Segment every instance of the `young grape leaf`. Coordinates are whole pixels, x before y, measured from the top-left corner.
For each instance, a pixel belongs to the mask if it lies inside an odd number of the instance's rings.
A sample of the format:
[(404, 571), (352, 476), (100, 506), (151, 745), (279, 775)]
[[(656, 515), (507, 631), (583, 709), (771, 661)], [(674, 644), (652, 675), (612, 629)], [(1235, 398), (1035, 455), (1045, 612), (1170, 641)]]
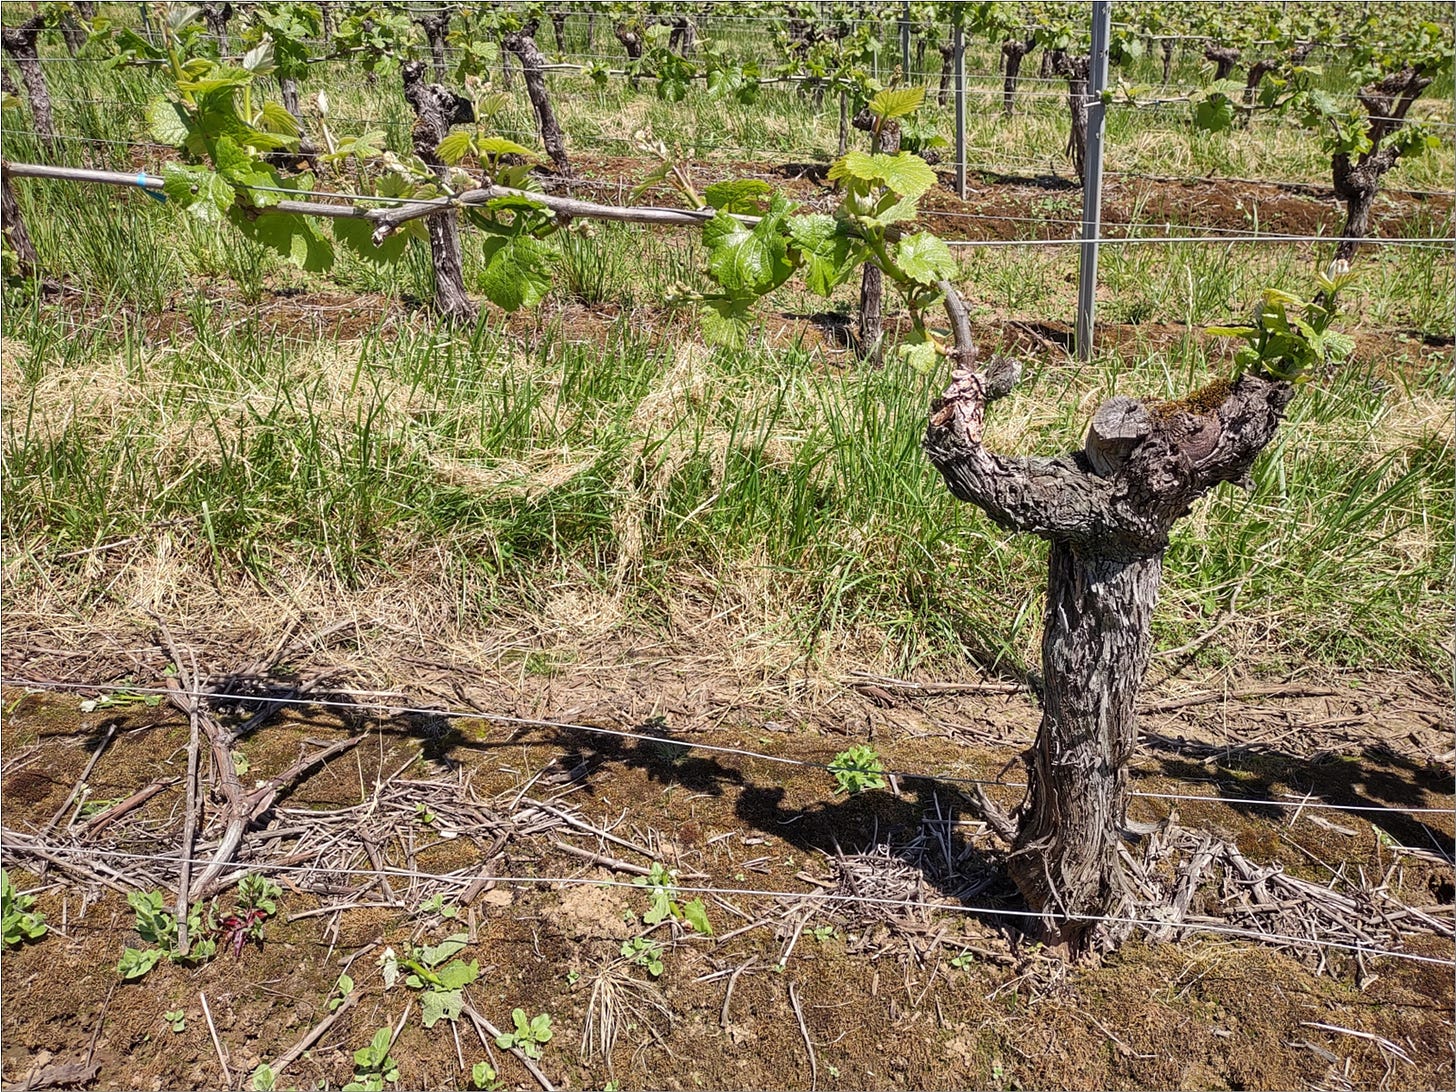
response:
[(757, 179), (740, 179), (710, 184), (704, 191), (703, 196), (710, 207), (724, 212), (756, 216), (762, 209), (762, 199), (773, 193), (772, 188), (767, 182)]
[(832, 166), (828, 176), (831, 181), (846, 178), (869, 182), (880, 182), (904, 197), (920, 197), (936, 183), (936, 175), (929, 165), (913, 153), (903, 152), (894, 155), (850, 151)]
[(1209, 132), (1221, 132), (1230, 130), (1234, 124), (1235, 112), (1232, 102), (1222, 95), (1216, 95), (1193, 105), (1193, 120), (1196, 129)]
[(907, 116), (917, 110), (924, 101), (925, 93), (924, 87), (916, 87), (882, 90), (869, 101), (868, 107), (871, 113), (877, 117), (886, 120)]
[(254, 241), (276, 250), (287, 260), (310, 272), (324, 272), (332, 267), (334, 256), (332, 245), (307, 218), (300, 215), (270, 213), (251, 216), (247, 210), (235, 207), (228, 211), (228, 218), (241, 233)]
[(484, 240), (485, 265), (480, 275), (480, 290), (496, 305), (508, 311), (535, 306), (549, 292), (552, 249), (523, 231), (507, 235), (487, 235)]
[(163, 191), (169, 199), (188, 209), (203, 220), (216, 220), (231, 210), (235, 197), (235, 189), (218, 174), (204, 167), (190, 167), (177, 164), (167, 164), (163, 171)]
[[(708, 300), (701, 311), (701, 325), (704, 338), (710, 343), (733, 349), (742, 349), (746, 343), (755, 296), (725, 297)], [(660, 923), (670, 915), (670, 901), (666, 893), (653, 895), (651, 908), (643, 915), (643, 923), (650, 925)]]
[(473, 139), (472, 134), (467, 131), (462, 130), (449, 133), (437, 146), (436, 153), (445, 164), (450, 165), (457, 164), (470, 153)]
[(391, 235), (378, 247), (372, 241), (373, 223), (361, 218), (339, 218), (330, 222), (335, 240), (363, 259), (377, 265), (392, 263), (399, 258), (407, 245), (409, 236), (401, 231)]
[(781, 195), (775, 194), (769, 209), (757, 225), (751, 228), (721, 210), (704, 227), (703, 240), (708, 252), (708, 266), (711, 276), (731, 296), (747, 295), (762, 296), (783, 284), (793, 272), (782, 227), (791, 207)]
[(954, 274), (957, 270), (957, 265), (945, 241), (931, 234), (922, 232), (901, 240), (896, 248), (895, 261), (901, 272), (912, 280), (929, 285)]
[(150, 101), (146, 111), (149, 132), (158, 142), (176, 147), (183, 145), (187, 140), (191, 131), (186, 111), (180, 104), (160, 97)]
[(792, 246), (799, 256), (809, 290), (823, 297), (830, 296), (834, 288), (851, 277), (863, 257), (863, 249), (854, 238), (840, 231), (838, 222), (829, 215), (816, 213), (791, 217), (789, 223)]
[(531, 149), (509, 139), (497, 136), (482, 137), (478, 142), (478, 149), (481, 156), (494, 157), (509, 155), (516, 155), (535, 160), (540, 159), (540, 155)]

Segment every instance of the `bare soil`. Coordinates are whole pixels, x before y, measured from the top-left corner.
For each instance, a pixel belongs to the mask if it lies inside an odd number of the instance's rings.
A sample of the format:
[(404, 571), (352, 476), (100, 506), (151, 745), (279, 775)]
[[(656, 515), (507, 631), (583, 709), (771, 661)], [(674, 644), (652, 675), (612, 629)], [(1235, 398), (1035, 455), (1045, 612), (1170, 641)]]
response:
[[(359, 734), (363, 743), (306, 777), (279, 806), (323, 813), (378, 797), (376, 785), (441, 785), (503, 813), (523, 797), (554, 801), (705, 886), (714, 939), (642, 924), (647, 893), (631, 883), (647, 854), (559, 830), (513, 836), (493, 866), (497, 881), (451, 924), (414, 909), (433, 892), (459, 897), (460, 885), (432, 884), (428, 874), (479, 869), (496, 847), (416, 821), (379, 846), (395, 890), (383, 900), (368, 864), (337, 894), (281, 870), (284, 895), (261, 944), (190, 969), (163, 965), (138, 984), (118, 985), (116, 959), (135, 938), (122, 894), (5, 852), (20, 887), (37, 888), (53, 934), (4, 955), (4, 1080), (21, 1088), (72, 1062), (98, 1065), (91, 1088), (222, 1088), (226, 1082), (199, 998), (205, 994), (235, 1087), (322, 1021), (335, 979), (347, 966), (360, 999), (284, 1077), (283, 1086), (347, 1082), (354, 1050), (405, 1012), (413, 991), (385, 988), (376, 961), (383, 948), (466, 928), (483, 973), (466, 995), (486, 1020), (507, 1027), (513, 1007), (551, 1014), (556, 1031), (539, 1066), (557, 1088), (823, 1088), (1449, 1088), (1453, 1081), (1451, 968), (1190, 933), (1174, 944), (1136, 940), (1105, 960), (1070, 967), (1025, 942), (996, 850), (955, 777), (1015, 780), (1037, 716), (1032, 697), (1002, 683), (848, 677), (801, 704), (721, 691), (722, 681), (619, 648), (617, 670), (479, 679), (449, 703), (824, 764), (852, 739), (870, 738), (889, 768), (929, 775), (895, 777), (884, 790), (843, 797), (823, 769), (573, 729), (411, 715), (366, 719), (317, 708), (283, 715), (243, 741), (251, 782), (279, 772), (311, 747)], [(1293, 795), (1350, 807), (1451, 807), (1450, 689), (1441, 681), (1396, 677), (1163, 682), (1147, 696), (1134, 788), (1212, 800), (1136, 799), (1134, 819), (1167, 819), (1235, 841), (1250, 858), (1323, 883), (1364, 873), (1434, 915), (1451, 915), (1452, 815), (1263, 807), (1238, 801)], [(186, 767), (187, 720), (164, 705), (79, 713), (77, 694), (4, 692), (3, 784), (7, 841), (44, 826), (64, 805), (100, 739), (115, 729), (88, 782), (92, 800), (114, 800)], [(415, 1007), (394, 1046), (404, 1088), (464, 1087), (471, 1063), (493, 1055), (509, 1088), (538, 1087), (520, 1063), (479, 1039), (469, 1022), (423, 1030)], [(181, 828), (182, 786), (173, 783), (108, 834), (80, 844), (175, 854)], [(582, 1051), (582, 1034), (602, 981), (615, 986), (621, 1033), (610, 1059)], [(815, 896), (844, 887), (844, 862), (859, 853), (860, 882), (900, 891), (905, 905), (832, 904)], [(660, 980), (619, 958), (622, 940), (645, 934), (668, 945)], [(267, 860), (262, 835), (290, 821), (272, 813), (248, 839), (242, 859)], [(7, 675), (40, 671), (47, 655), (23, 649), (7, 654)], [(1414, 935), (1405, 950), (1450, 960), (1451, 942)], [(135, 875), (145, 863), (99, 853), (89, 864)], [(321, 907), (383, 901), (397, 905), (299, 917)], [(560, 849), (565, 842), (609, 859), (605, 869)], [(161, 1016), (182, 1008), (186, 1029), (173, 1033)], [(947, 840), (927, 855), (927, 831)]]

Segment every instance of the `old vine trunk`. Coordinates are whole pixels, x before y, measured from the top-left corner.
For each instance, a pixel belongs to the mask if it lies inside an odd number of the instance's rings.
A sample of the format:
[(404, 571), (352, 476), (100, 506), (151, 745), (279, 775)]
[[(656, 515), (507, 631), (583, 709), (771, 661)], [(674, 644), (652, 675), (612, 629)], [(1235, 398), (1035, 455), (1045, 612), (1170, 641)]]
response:
[[(470, 102), (439, 85), (426, 83), (424, 62), (412, 61), (402, 67), (402, 76), (406, 98), (418, 117), (412, 133), (415, 153), (442, 177), (447, 169), (436, 150), (452, 124), (473, 121), (473, 111)], [(435, 286), (433, 308), (443, 318), (452, 322), (472, 322), (479, 311), (465, 289), (458, 220), (454, 210), (442, 214), (430, 216), (427, 221)]]
[(1044, 706), (1037, 740), (1028, 760), (1028, 790), (1014, 823), (997, 813), (990, 816), (1012, 846), (1007, 868), (1029, 905), (1040, 914), (1042, 938), (1074, 954), (1118, 944), (1128, 929), (1115, 919), (1129, 917), (1130, 896), (1119, 867), (1119, 842), (1126, 818), (1127, 770), (1137, 739), (1135, 701), (1151, 648), (1151, 619), (1170, 530), (1198, 498), (1221, 482), (1245, 482), (1253, 460), (1273, 438), (1294, 386), (1246, 373), (1234, 382), (1219, 381), (1175, 403), (1146, 403), (1118, 395), (1095, 411), (1083, 449), (1055, 459), (1016, 457), (990, 452), (981, 443), (986, 405), (1011, 389), (1020, 367), (999, 359), (985, 372), (977, 369), (965, 309), (953, 287), (942, 281), (955, 335), (953, 384), (933, 405), (924, 448), (955, 496), (978, 506), (1001, 527), (1036, 534), (1051, 542), (1043, 649)]
[(1013, 117), (1015, 97), (1021, 65), (1025, 56), (1037, 45), (1034, 35), (1023, 38), (1015, 38), (1004, 41), (1001, 46), (1001, 52), (1005, 62), (1003, 90), (1003, 115), (1008, 118)]
[(0, 32), (0, 43), (19, 69), (26, 88), (35, 131), (39, 138), (53, 146), (57, 140), (51, 101), (42, 65), (39, 58), (37, 40), (40, 33), (45, 27), (45, 17), (38, 16), (21, 25), (5, 27)]
[(1359, 99), (1369, 118), (1366, 135), (1370, 147), (1360, 154), (1338, 153), (1332, 157), (1332, 179), (1336, 193), (1346, 204), (1346, 220), (1335, 257), (1347, 261), (1353, 258), (1362, 240), (1369, 235), (1371, 216), (1382, 177), (1397, 164), (1402, 153), (1401, 145), (1386, 142), (1404, 126), (1411, 106), (1432, 81), (1430, 76), (1416, 69), (1407, 67), (1361, 89)]
[(557, 121), (549, 96), (544, 76), (545, 59), (534, 38), (538, 25), (533, 18), (519, 31), (505, 35), (502, 41), (505, 49), (513, 53), (519, 58), (528, 95), (535, 113), (543, 143), (559, 174), (566, 178), (572, 177), (572, 169), (562, 131)]

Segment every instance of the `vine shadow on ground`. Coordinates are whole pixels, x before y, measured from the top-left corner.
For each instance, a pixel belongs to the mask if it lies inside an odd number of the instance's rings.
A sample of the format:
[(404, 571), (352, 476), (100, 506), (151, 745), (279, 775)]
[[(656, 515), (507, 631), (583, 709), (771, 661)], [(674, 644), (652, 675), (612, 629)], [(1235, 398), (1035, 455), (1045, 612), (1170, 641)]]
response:
[[(956, 817), (975, 808), (955, 786), (928, 778), (899, 778), (898, 787), (810, 801), (799, 807), (790, 801), (790, 786), (757, 779), (753, 774), (692, 749), (688, 742), (674, 738), (657, 723), (649, 723), (634, 730), (652, 735), (651, 739), (626, 739), (560, 729), (557, 738), (564, 751), (556, 761), (562, 771), (571, 771), (585, 793), (594, 794), (593, 775), (608, 763), (642, 769), (650, 780), (713, 798), (731, 797), (732, 815), (747, 828), (785, 842), (810, 858), (823, 857), (840, 881), (838, 893), (852, 893), (855, 883), (847, 879), (851, 864), (862, 874), (884, 868), (903, 877), (913, 871), (922, 882), (914, 886), (926, 902), (958, 903), (994, 930), (1019, 929), (1020, 917), (1003, 918), (997, 911), (1024, 909), (1024, 903), (1005, 874), (1001, 858), (973, 845)], [(745, 766), (767, 765), (760, 759), (746, 759)], [(831, 774), (823, 772), (827, 798)], [(865, 896), (878, 899), (880, 893), (866, 890)]]
[[(1456, 839), (1401, 809), (1431, 806), (1428, 794), (1450, 795), (1453, 788), (1451, 768), (1417, 761), (1381, 745), (1366, 745), (1357, 755), (1319, 754), (1308, 758), (1254, 744), (1226, 747), (1143, 731), (1142, 744), (1162, 776), (1185, 783), (1208, 785), (1227, 806), (1244, 815), (1278, 821), (1289, 820), (1290, 790), (1311, 794), (1311, 801), (1364, 809), (1342, 812), (1350, 819), (1367, 822), (1403, 847), (1435, 852), (1450, 861), (1456, 854)], [(1239, 773), (1237, 780), (1209, 775), (1220, 768)], [(1261, 796), (1271, 799), (1269, 805), (1241, 802)]]

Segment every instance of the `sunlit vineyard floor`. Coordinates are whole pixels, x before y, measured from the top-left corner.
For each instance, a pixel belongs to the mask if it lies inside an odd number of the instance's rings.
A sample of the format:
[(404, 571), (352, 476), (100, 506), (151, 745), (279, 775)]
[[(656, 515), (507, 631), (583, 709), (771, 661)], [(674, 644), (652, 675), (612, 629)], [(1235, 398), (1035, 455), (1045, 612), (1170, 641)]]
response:
[[(39, 887), (52, 935), (4, 956), (7, 998), (4, 1076), (11, 1083), (67, 1062), (96, 1064), (95, 1088), (222, 1087), (224, 1080), (198, 995), (205, 995), (234, 1079), (277, 1057), (329, 1014), (325, 1004), (342, 969), (356, 981), (357, 1002), (282, 1079), (287, 1087), (340, 1086), (352, 1072), (352, 1052), (406, 1011), (413, 991), (384, 988), (377, 962), (384, 948), (467, 929), (483, 975), (466, 993), (474, 1008), (500, 1028), (514, 1007), (551, 1014), (556, 1031), (539, 1066), (558, 1088), (691, 1088), (810, 1088), (927, 1088), (1144, 1088), (1451, 1087), (1449, 969), (1324, 952), (1325, 975), (1314, 957), (1209, 935), (1162, 945), (1134, 942), (1107, 962), (1071, 969), (1015, 940), (1014, 890), (996, 880), (964, 904), (990, 912), (923, 911), (915, 903), (949, 901), (942, 886), (922, 878), (905, 890), (911, 905), (889, 909), (812, 901), (839, 879), (832, 858), (887, 846), (886, 874), (903, 855), (932, 877), (937, 869), (904, 848), (939, 815), (960, 877), (988, 869), (990, 843), (954, 782), (901, 777), (892, 790), (833, 797), (825, 771), (572, 731), (400, 718), (360, 722), (316, 711), (282, 717), (242, 743), (251, 779), (274, 776), (314, 742), (363, 733), (362, 744), (319, 770), (279, 803), (298, 816), (389, 797), (390, 786), (436, 783), (509, 816), (511, 800), (549, 799), (613, 831), (691, 878), (682, 883), (731, 892), (707, 901), (719, 940), (650, 931), (667, 946), (659, 980), (620, 958), (623, 940), (645, 933), (646, 890), (563, 851), (560, 833), (514, 835), (493, 871), (503, 879), (452, 922), (412, 908), (435, 893), (458, 899), (462, 886), (406, 876), (475, 866), (486, 847), (423, 819), (380, 847), (384, 900), (405, 907), (309, 914), (322, 906), (381, 901), (366, 860), (347, 897), (305, 894), (283, 869), (283, 896), (262, 942), (193, 970), (162, 966), (138, 984), (113, 985), (132, 914), (116, 892), (87, 905), (54, 869)], [(1401, 758), (1441, 739), (1443, 697), (1397, 677), (1372, 677), (1342, 693), (1294, 683), (1146, 716), (1146, 749), (1136, 762), (1135, 788), (1231, 797), (1291, 792), (1362, 805), (1439, 806), (1449, 802), (1449, 767)], [(776, 724), (754, 706), (733, 706), (696, 675), (655, 694), (608, 691), (591, 679), (526, 676), (502, 711), (571, 713), (574, 720), (824, 763), (848, 737), (873, 739), (888, 767), (992, 778), (1031, 740), (1036, 710), (1026, 695), (919, 694), (866, 684), (825, 695), (809, 723)], [(11, 830), (37, 827), (63, 806), (98, 739), (114, 725), (113, 741), (88, 781), (93, 800), (117, 800), (185, 765), (187, 721), (160, 708), (78, 713), (76, 698), (8, 690), (4, 731), (6, 822)], [(1250, 856), (1323, 881), (1332, 867), (1383, 876), (1415, 904), (1451, 907), (1450, 871), (1390, 847), (1394, 842), (1451, 851), (1451, 817), (1313, 812), (1182, 801), (1181, 822), (1234, 840)], [(468, 1024), (423, 1030), (416, 1005), (393, 1049), (405, 1088), (462, 1087), (472, 1062), (492, 1055)], [(181, 785), (173, 784), (126, 820), (164, 852), (181, 830)], [(1343, 722), (1314, 755), (1307, 730), (1280, 744), (1245, 746), (1274, 723)], [(611, 1061), (582, 1047), (587, 1018), (621, 1024)], [(578, 836), (564, 840), (641, 867), (644, 853)], [(85, 864), (129, 875), (146, 863), (98, 850)], [(493, 1051), (508, 1088), (536, 1087), (516, 1061)], [(1450, 943), (1416, 938), (1408, 950), (1450, 958)], [(1167, 802), (1138, 799), (1133, 818), (1162, 818)], [(1310, 1026), (1317, 1023), (1387, 1038), (1407, 1059), (1369, 1039)], [(618, 886), (564, 886), (531, 876), (614, 881)], [(172, 1032), (161, 1014), (181, 1009), (186, 1028)]]

